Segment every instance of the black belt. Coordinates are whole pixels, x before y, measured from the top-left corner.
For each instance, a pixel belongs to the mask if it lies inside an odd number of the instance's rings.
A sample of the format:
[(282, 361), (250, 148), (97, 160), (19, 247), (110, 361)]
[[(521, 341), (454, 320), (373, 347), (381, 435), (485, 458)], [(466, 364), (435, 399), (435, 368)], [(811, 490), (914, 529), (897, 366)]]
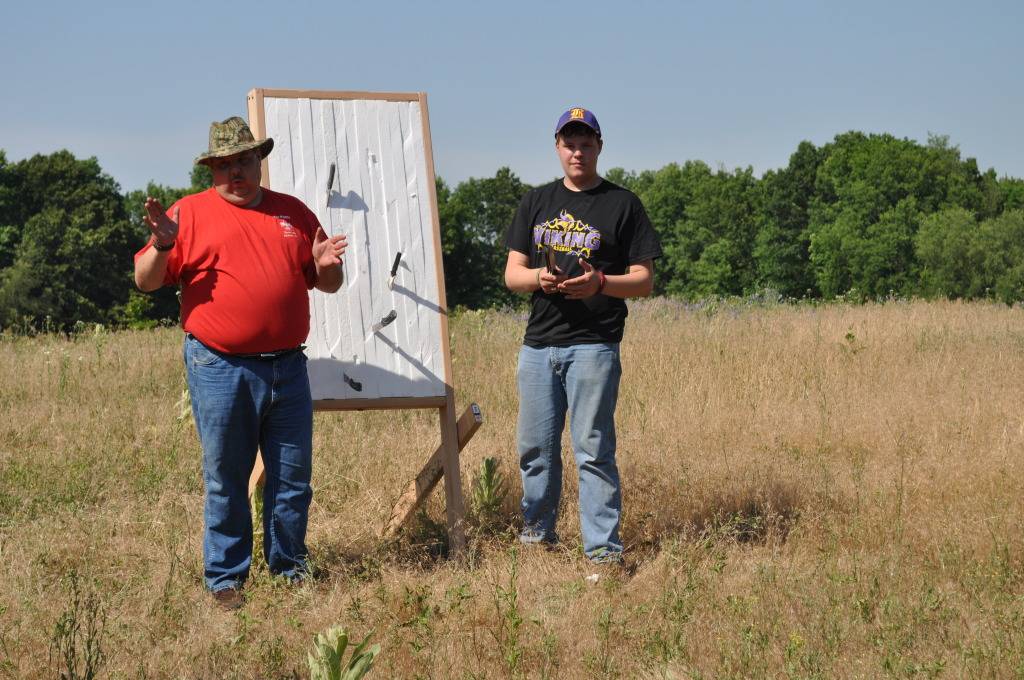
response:
[(267, 352), (253, 353), (228, 353), (218, 351), (207, 346), (190, 333), (185, 334), (190, 338), (197, 341), (209, 350), (225, 356), (249, 359), (264, 360), (268, 361), (285, 357), (303, 351), (306, 347), (302, 345), (293, 348), (276, 350)]
[(247, 354), (230, 354), (229, 356), (248, 359), (265, 360), (273, 360), (285, 357), (304, 350), (306, 346), (301, 346), (293, 348), (266, 352)]

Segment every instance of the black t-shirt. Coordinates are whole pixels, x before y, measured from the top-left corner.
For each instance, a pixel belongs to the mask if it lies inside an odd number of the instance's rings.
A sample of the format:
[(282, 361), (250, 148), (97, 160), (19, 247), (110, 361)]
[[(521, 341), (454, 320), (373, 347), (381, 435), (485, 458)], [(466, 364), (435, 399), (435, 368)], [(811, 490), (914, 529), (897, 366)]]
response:
[[(527, 255), (533, 268), (545, 266), (544, 244), (550, 244), (556, 255), (558, 267), (571, 278), (584, 273), (578, 261), (581, 256), (607, 275), (625, 274), (631, 264), (660, 257), (662, 253), (658, 238), (640, 201), (634, 193), (605, 180), (591, 190), (576, 193), (565, 187), (562, 179), (534, 189), (524, 196), (506, 237), (507, 248)], [(525, 344), (532, 347), (559, 346), (621, 341), (628, 312), (625, 300), (599, 294), (583, 300), (568, 300), (560, 293), (546, 294), (539, 290), (533, 293), (532, 308), (524, 339)]]

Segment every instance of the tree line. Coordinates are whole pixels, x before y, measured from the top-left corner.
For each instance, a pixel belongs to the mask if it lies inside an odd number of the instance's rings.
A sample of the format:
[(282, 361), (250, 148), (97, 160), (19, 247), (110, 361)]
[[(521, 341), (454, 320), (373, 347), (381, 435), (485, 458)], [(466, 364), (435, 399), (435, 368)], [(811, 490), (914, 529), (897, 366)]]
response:
[[(638, 173), (613, 168), (605, 177), (638, 193), (662, 241), (665, 255), (656, 265), (656, 293), (688, 299), (773, 292), (783, 298), (870, 300), (891, 297), (990, 299), (1011, 303), (1024, 299), (1024, 180), (980, 171), (974, 158), (964, 158), (945, 136), (930, 136), (926, 143), (855, 131), (842, 134), (820, 147), (802, 141), (785, 167), (756, 176), (751, 168), (728, 170), (692, 160)], [(0, 329), (69, 328), (80, 322), (142, 327), (177, 318), (177, 301), (172, 289), (144, 295), (133, 288), (132, 256), (148, 237), (141, 210), (145, 195), (154, 195), (168, 205), (181, 196), (210, 186), (210, 175), (203, 165), (193, 169), (189, 187), (150, 186), (125, 194), (94, 158), (79, 159), (66, 150), (9, 163), (0, 149)], [(503, 287), (504, 232), (528, 186), (506, 167), (490, 178), (471, 178), (452, 187), (438, 178), (437, 189), (448, 304), (470, 308), (502, 307), (522, 302)]]

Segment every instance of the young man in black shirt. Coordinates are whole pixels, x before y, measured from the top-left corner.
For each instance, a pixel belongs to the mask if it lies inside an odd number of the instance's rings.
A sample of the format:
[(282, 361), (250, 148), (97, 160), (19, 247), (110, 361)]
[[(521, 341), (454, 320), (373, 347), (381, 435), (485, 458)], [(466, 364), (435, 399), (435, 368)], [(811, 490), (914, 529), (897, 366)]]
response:
[(623, 547), (619, 535), (621, 492), (615, 457), (616, 445), (614, 419), (621, 368), (618, 352), (627, 313), (625, 298), (649, 296), (653, 286), (653, 260), (662, 254), (658, 239), (640, 201), (633, 193), (599, 177), (596, 164), (604, 144), (595, 114), (583, 108), (571, 108), (559, 118), (555, 132), (555, 146), (565, 177), (526, 193), (505, 239), (509, 252), (505, 273), (506, 286), (513, 291), (532, 294), (532, 308), (519, 358), (517, 377), (520, 403), (517, 442), (524, 493), (522, 504), (524, 527), (519, 539), (525, 543), (557, 542), (555, 530), (562, 481), (561, 436), (568, 412), (574, 454), (579, 474), (580, 518), (584, 552), (593, 563), (621, 563)]

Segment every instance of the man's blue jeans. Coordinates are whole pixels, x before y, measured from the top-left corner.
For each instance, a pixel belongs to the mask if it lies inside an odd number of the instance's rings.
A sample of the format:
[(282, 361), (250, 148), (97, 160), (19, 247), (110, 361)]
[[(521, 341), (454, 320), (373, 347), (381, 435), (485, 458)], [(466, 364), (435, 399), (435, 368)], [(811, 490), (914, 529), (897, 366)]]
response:
[(524, 345), (520, 350), (517, 377), (520, 404), (517, 441), (523, 487), (524, 528), (520, 539), (525, 542), (557, 542), (555, 530), (562, 483), (561, 438), (568, 412), (572, 444), (579, 477), (579, 512), (584, 551), (588, 557), (603, 559), (620, 555), (623, 548), (619, 536), (621, 497), (619, 477), (615, 459), (616, 440), (614, 420), (621, 369), (618, 343), (603, 343), (558, 347), (533, 348)]
[(248, 496), (248, 483), (258, 447), (262, 453), (266, 472), (263, 513), (263, 549), (270, 572), (300, 579), (307, 570), (305, 536), (311, 499), (312, 405), (304, 353), (296, 352), (271, 360), (236, 357), (213, 351), (188, 334), (183, 348), (194, 417), (203, 450), (203, 470), (205, 490), (204, 521), (204, 565), (206, 586), (212, 591), (240, 586), (247, 577), (253, 549), (252, 521)]

